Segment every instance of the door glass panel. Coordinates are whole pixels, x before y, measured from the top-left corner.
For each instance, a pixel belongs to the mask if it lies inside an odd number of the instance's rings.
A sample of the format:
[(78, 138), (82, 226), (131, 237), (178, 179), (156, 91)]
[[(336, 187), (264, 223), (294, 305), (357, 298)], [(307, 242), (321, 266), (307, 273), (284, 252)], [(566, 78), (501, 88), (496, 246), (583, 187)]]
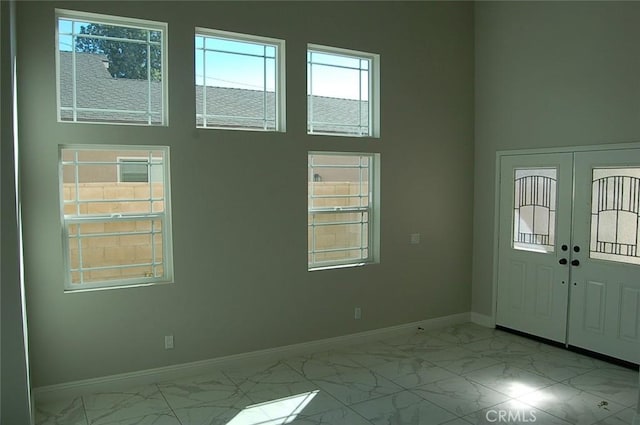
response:
[(514, 205), (512, 234), (513, 238), (513, 249), (547, 253), (554, 251), (555, 239), (557, 180), (557, 168), (531, 168), (529, 169), (515, 169), (514, 180)]
[(640, 192), (640, 168), (630, 168), (593, 168), (593, 174), (591, 212), (590, 258), (633, 264), (640, 264), (640, 255), (638, 251), (639, 228)]

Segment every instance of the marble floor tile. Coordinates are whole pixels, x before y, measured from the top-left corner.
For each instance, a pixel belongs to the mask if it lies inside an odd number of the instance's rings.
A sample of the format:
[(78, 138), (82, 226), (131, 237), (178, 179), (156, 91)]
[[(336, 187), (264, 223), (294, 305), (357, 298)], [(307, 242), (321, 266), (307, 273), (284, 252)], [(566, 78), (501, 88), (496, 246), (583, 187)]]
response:
[(315, 379), (360, 369), (362, 365), (356, 362), (343, 352), (332, 350), (291, 358), (283, 360), (284, 362), (307, 379)]
[(613, 400), (618, 403), (630, 407), (634, 407), (638, 401), (638, 371), (612, 366), (603, 368), (598, 368), (565, 381), (568, 385), (606, 399)]
[(638, 372), (622, 368), (574, 352), (502, 331), (483, 328), (473, 324), (463, 324), (444, 329), (404, 333), (374, 341), (352, 345), (277, 361), (264, 360), (239, 363), (223, 370), (134, 389), (93, 394), (53, 403), (40, 403), (36, 398), (35, 411), (36, 425), (282, 425), (286, 423), (296, 425), (434, 425), (442, 423), (457, 425), (505, 423), (498, 417), (487, 418), (487, 413), (495, 415), (501, 410), (514, 412), (508, 423), (529, 425), (531, 417), (517, 416), (517, 410), (525, 407), (536, 416), (536, 425), (631, 425), (637, 400)]
[(439, 350), (456, 345), (456, 343), (449, 341), (444, 341), (434, 336), (423, 331), (417, 333), (405, 334), (381, 340), (380, 342), (393, 348), (406, 352), (410, 355), (415, 355), (424, 352)]
[(34, 412), (35, 420), (35, 425), (87, 425), (87, 421), (83, 405), (82, 399), (79, 397), (68, 400), (64, 400), (46, 403), (40, 403), (36, 404)]
[(350, 347), (340, 350), (346, 357), (360, 365), (366, 367), (374, 366), (378, 364), (385, 363), (390, 361), (410, 358), (411, 354), (381, 342), (374, 342)]
[(175, 413), (179, 420), (181, 425), (228, 425), (234, 418), (238, 416), (243, 409), (232, 408), (202, 405), (176, 409), (174, 409)]
[(175, 409), (206, 404), (221, 407), (242, 407), (238, 405), (244, 397), (244, 393), (225, 375), (221, 372), (207, 374), (202, 376), (192, 377), (164, 383), (158, 384), (159, 389), (171, 407)]
[(380, 375), (376, 374), (372, 371), (363, 368), (359, 371), (336, 375), (312, 381), (321, 388), (343, 403), (348, 405), (401, 391), (403, 388), (397, 385)]
[(509, 397), (466, 378), (462, 377), (457, 377), (440, 381), (416, 388), (411, 391), (423, 398), (441, 407), (454, 413), (459, 416), (464, 416), (484, 408), (501, 403), (509, 399)]
[(160, 414), (169, 412), (170, 408), (165, 399), (156, 385), (152, 385), (119, 392), (106, 392), (83, 396), (84, 405), (89, 425), (101, 425), (133, 418), (138, 418), (152, 414)]
[(395, 383), (405, 388), (412, 388), (440, 380), (455, 377), (455, 374), (431, 363), (421, 358), (412, 358), (410, 359), (397, 360), (370, 367), (371, 370), (385, 377)]
[(550, 425), (570, 425), (572, 424), (529, 405), (513, 400), (507, 402), (485, 408), (465, 417), (466, 420), (475, 425), (509, 424), (512, 425), (529, 425), (533, 424)]
[(303, 398), (307, 395), (311, 395), (304, 408), (303, 414), (307, 416), (343, 407), (343, 404), (338, 401), (325, 391), (320, 389), (314, 384), (306, 380), (303, 382), (285, 384), (260, 384), (246, 395), (255, 403), (268, 403), (287, 398)]
[(420, 425), (425, 424), (436, 425), (441, 424), (456, 418), (456, 415), (408, 391), (404, 391), (394, 394), (356, 404), (350, 407), (375, 425)]
[(495, 338), (499, 338), (511, 341), (519, 344), (524, 345), (530, 348), (531, 352), (551, 352), (549, 353), (557, 352), (565, 349), (553, 344), (549, 344), (536, 339), (524, 337), (510, 332), (498, 330), (495, 335)]
[(555, 381), (560, 382), (588, 372), (599, 367), (598, 361), (590, 358), (573, 353), (569, 356), (565, 355), (559, 356), (552, 354), (538, 352), (520, 357), (515, 357), (510, 360), (511, 365), (527, 370), (546, 377)]
[(166, 412), (168, 413), (151, 414), (140, 417), (134, 418), (130, 418), (107, 423), (106, 425), (182, 425), (176, 416), (171, 412)]
[(342, 408), (311, 416), (299, 416), (292, 422), (289, 423), (292, 425), (372, 425), (371, 423), (355, 412), (347, 407), (342, 407)]
[(441, 425), (468, 425), (473, 424), (462, 418), (458, 418), (451, 421), (447, 422)]
[(514, 358), (519, 358), (532, 352), (532, 348), (531, 347), (511, 339), (500, 337), (493, 337), (470, 343), (464, 344), (461, 347), (480, 355), (507, 362)]
[(485, 327), (472, 323), (464, 323), (445, 328), (427, 331), (426, 333), (444, 341), (450, 342), (458, 344), (462, 344), (480, 340), (493, 337), (494, 336), (501, 331), (491, 328)]
[(624, 406), (618, 404), (610, 400), (606, 400), (564, 384), (558, 383), (517, 398), (517, 400), (542, 410), (566, 421), (574, 425), (591, 425), (624, 409)]
[(635, 408), (628, 408), (613, 415), (608, 417), (601, 421), (596, 424), (598, 425), (632, 425), (635, 412)]
[(498, 359), (487, 357), (459, 346), (455, 346), (447, 349), (425, 353), (423, 353), (420, 357), (451, 372), (458, 374), (462, 374), (501, 363)]
[(287, 364), (282, 361), (270, 361), (266, 362), (251, 362), (244, 365), (237, 365), (231, 368), (226, 368), (221, 371), (242, 390), (244, 390), (246, 386), (250, 386), (258, 379), (263, 379), (267, 376), (282, 373), (282, 371), (290, 371), (292, 370)]
[[(309, 409), (310, 404), (317, 400), (319, 394), (318, 390), (311, 391), (281, 398), (253, 404), (247, 406), (230, 421), (228, 425), (254, 425), (263, 424), (276, 425), (288, 423), (300, 416), (312, 416), (332, 409), (322, 409), (322, 411), (313, 411)], [(333, 407), (333, 409), (339, 409), (345, 406), (336, 402)]]
[(535, 391), (541, 388), (555, 384), (556, 382), (537, 374), (504, 363), (498, 365), (492, 366), (469, 373), (463, 376), (510, 397), (518, 397)]

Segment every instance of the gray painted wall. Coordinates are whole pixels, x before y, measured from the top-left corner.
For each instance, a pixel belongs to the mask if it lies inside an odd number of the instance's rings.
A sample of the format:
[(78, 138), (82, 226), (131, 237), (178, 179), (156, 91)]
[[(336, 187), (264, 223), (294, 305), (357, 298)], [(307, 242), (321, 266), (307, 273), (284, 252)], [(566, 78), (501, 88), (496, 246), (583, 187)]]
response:
[(2, 217), (0, 221), (0, 249), (2, 253), (0, 275), (0, 424), (31, 424), (31, 409), (25, 328), (26, 324), (23, 320), (24, 306), (23, 290), (20, 274), (18, 223), (16, 207), (13, 123), (14, 113), (12, 91), (13, 82), (12, 67), (16, 50), (14, 33), (15, 25), (14, 2), (0, 2), (0, 35), (2, 42), (0, 53), (0, 91), (2, 95), (0, 101), (0, 213)]
[[(336, 2), (201, 2), (187, 3), (111, 2), (55, 3), (21, 2), (18, 6), (20, 107), (27, 290), (33, 383), (38, 386), (186, 362), (341, 335), (468, 311), (470, 307), (473, 177), (473, 7), (470, 3)], [(63, 143), (161, 144), (171, 146), (175, 283), (171, 285), (64, 294), (57, 179), (57, 145)], [(169, 87), (170, 127), (164, 128), (57, 123), (54, 57), (54, 7), (165, 21), (169, 23)], [(197, 26), (281, 38), (287, 42), (287, 130), (285, 134), (194, 129), (193, 29)], [(308, 150), (380, 151), (382, 158), (381, 264), (309, 273), (306, 264), (306, 157)], [(382, 71), (381, 136), (380, 140), (306, 136), (306, 42), (380, 53)], [(167, 334), (175, 335), (175, 350), (164, 351), (162, 338)], [(409, 233), (421, 232), (422, 244), (409, 245)], [(363, 319), (353, 320), (353, 306), (362, 306)]]
[(620, 143), (640, 140), (640, 57), (638, 53), (640, 2), (477, 2), (475, 8), (475, 163), (472, 310), (482, 314), (491, 314), (493, 258), (495, 155), (498, 150)]

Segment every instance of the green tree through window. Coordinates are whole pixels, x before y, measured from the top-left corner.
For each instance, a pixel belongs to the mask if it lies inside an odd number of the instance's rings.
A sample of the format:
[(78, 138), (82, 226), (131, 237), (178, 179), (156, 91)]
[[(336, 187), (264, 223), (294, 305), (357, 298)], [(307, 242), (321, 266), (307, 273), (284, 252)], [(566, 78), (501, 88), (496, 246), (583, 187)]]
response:
[[(114, 78), (137, 79), (147, 80), (150, 73), (151, 81), (161, 81), (161, 32), (157, 31), (105, 24), (90, 23), (81, 26), (79, 35), (95, 35), (96, 37), (77, 36), (75, 46), (77, 52), (84, 52), (105, 55), (109, 63), (108, 71)], [(150, 72), (146, 69), (150, 62)]]

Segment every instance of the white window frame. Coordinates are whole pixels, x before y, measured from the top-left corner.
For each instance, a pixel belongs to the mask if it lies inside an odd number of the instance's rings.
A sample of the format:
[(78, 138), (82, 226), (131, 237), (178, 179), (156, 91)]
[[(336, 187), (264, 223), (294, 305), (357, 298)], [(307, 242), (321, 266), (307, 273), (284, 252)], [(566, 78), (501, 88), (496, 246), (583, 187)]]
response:
[[(202, 116), (204, 125), (197, 125), (197, 129), (218, 129), (251, 131), (286, 132), (286, 116), (285, 109), (286, 105), (285, 50), (285, 41), (280, 39), (232, 32), (199, 27), (195, 27), (195, 37), (215, 38), (259, 45), (267, 45), (275, 48), (275, 129), (266, 129), (266, 116), (264, 118), (263, 129), (242, 127), (243, 126), (206, 126), (206, 119), (207, 115), (206, 106), (206, 92), (203, 86), (203, 112)], [(199, 54), (198, 50), (202, 50), (203, 54), (207, 49), (199, 49), (194, 46), (194, 53)], [(256, 119), (252, 117), (229, 117), (232, 118), (247, 118)], [(264, 105), (266, 114), (266, 99)]]
[[(308, 207), (308, 217), (312, 214), (338, 214), (352, 212), (366, 212), (368, 216), (368, 228), (367, 239), (368, 243), (366, 246), (354, 247), (356, 249), (367, 249), (368, 256), (365, 258), (317, 262), (313, 261), (313, 254), (317, 252), (329, 252), (316, 250), (314, 241), (311, 241), (312, 248), (307, 253), (312, 256), (312, 261), (308, 261), (308, 270), (313, 271), (346, 267), (361, 266), (368, 264), (379, 263), (380, 257), (380, 153), (355, 152), (308, 151), (308, 184), (315, 178), (314, 173), (309, 172), (312, 167), (311, 155), (330, 156), (364, 156), (369, 158), (368, 175), (368, 205), (356, 207), (334, 207), (312, 208)], [(308, 201), (313, 198), (320, 198), (323, 196), (314, 196), (308, 188)], [(311, 224), (307, 223), (307, 228), (317, 225), (311, 219)], [(341, 248), (338, 250), (350, 250), (347, 248)], [(310, 237), (314, 237), (314, 231)], [(325, 197), (332, 197), (330, 194)], [(336, 166), (326, 166), (332, 168)]]
[[(58, 153), (60, 212), (61, 223), (64, 267), (64, 286), (65, 292), (72, 292), (101, 289), (143, 286), (168, 283), (173, 283), (173, 260), (172, 237), (171, 202), (169, 151), (169, 146), (117, 145), (59, 145)], [(162, 212), (140, 213), (91, 214), (80, 214), (78, 206), (80, 202), (77, 197), (79, 192), (78, 183), (77, 153), (73, 161), (63, 161), (63, 152), (66, 150), (82, 151), (93, 150), (121, 152), (126, 150), (137, 151), (163, 151), (163, 159), (153, 162), (164, 165), (163, 174), (163, 198), (157, 199), (150, 194), (149, 198), (134, 201), (156, 201), (161, 200), (165, 203)], [(79, 268), (72, 270), (69, 252), (69, 226), (100, 222), (104, 223), (146, 220), (158, 220), (162, 221), (162, 242), (163, 246), (162, 259), (163, 275), (158, 277), (146, 277), (119, 279), (91, 282), (72, 283), (71, 275), (72, 271), (90, 270), (92, 268), (83, 268), (81, 254), (79, 260)], [(63, 174), (64, 165), (76, 165), (75, 170), (76, 200), (65, 202)], [(75, 214), (65, 214), (65, 204), (73, 204), (77, 205)], [(111, 266), (106, 268), (129, 268), (137, 265)], [(139, 234), (135, 233), (119, 232), (118, 235)], [(99, 165), (108, 165), (108, 161), (99, 163)], [(152, 228), (149, 234), (155, 234)], [(118, 165), (117, 158), (113, 165)], [(122, 202), (127, 200), (113, 199)], [(78, 234), (79, 244), (81, 238)]]
[[(307, 134), (312, 135), (326, 135), (346, 137), (367, 137), (380, 138), (380, 55), (366, 52), (342, 48), (332, 47), (315, 44), (307, 44), (307, 82), (309, 86), (313, 84), (313, 77), (308, 56), (314, 52), (351, 58), (369, 61), (368, 88), (368, 132), (359, 134), (346, 133), (313, 131), (314, 122), (311, 120), (313, 113), (313, 104), (311, 94), (308, 89), (307, 97), (309, 104), (308, 108), (312, 111), (307, 115)], [(323, 123), (326, 124), (333, 124), (340, 125), (339, 123)]]
[[(167, 46), (168, 34), (168, 23), (132, 18), (61, 9), (55, 9), (56, 84), (57, 94), (57, 122), (64, 123), (83, 124), (87, 123), (94, 124), (148, 126), (168, 126), (168, 50)], [(76, 67), (75, 48), (72, 48), (73, 86), (72, 92), (73, 104), (70, 108), (61, 106), (60, 69), (60, 36), (58, 23), (60, 19), (118, 26), (161, 32), (161, 41), (160, 45), (161, 53), (161, 123), (151, 123), (151, 89), (148, 90), (147, 111), (110, 109), (106, 108), (78, 108), (76, 104), (77, 100), (75, 71)], [(92, 112), (126, 113), (147, 114), (147, 123), (139, 122), (133, 122), (77, 120), (77, 110)], [(73, 120), (62, 120), (62, 109), (70, 109), (73, 114)], [(148, 49), (151, 42), (147, 41)], [(150, 76), (148, 82), (149, 86), (151, 82)], [(151, 67), (147, 67), (149, 73)]]

